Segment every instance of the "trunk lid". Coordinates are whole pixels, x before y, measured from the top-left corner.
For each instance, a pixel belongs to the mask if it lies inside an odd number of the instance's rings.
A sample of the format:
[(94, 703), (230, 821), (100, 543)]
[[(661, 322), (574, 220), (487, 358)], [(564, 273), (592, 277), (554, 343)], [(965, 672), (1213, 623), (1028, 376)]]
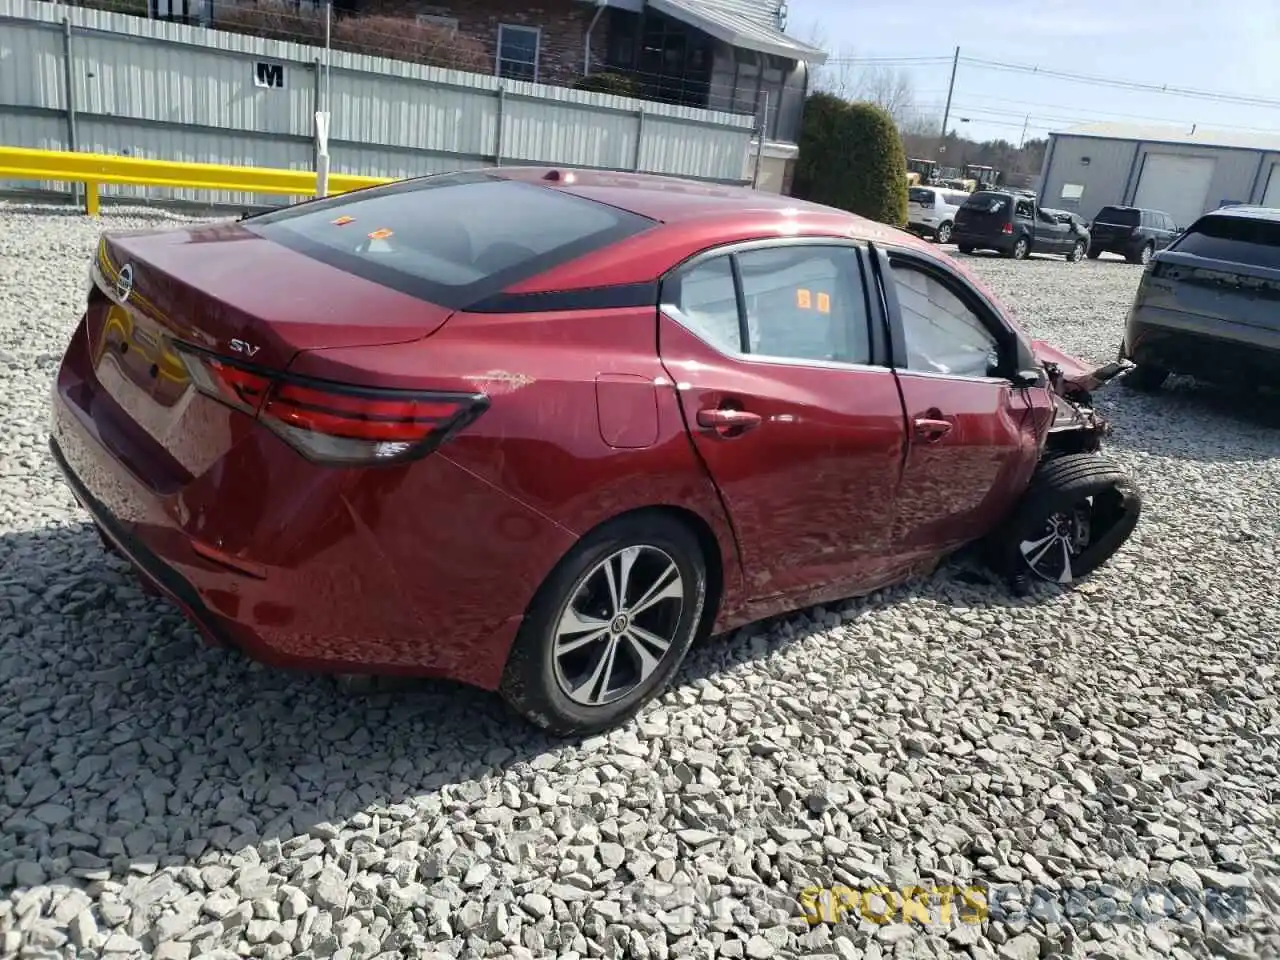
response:
[(205, 432), (209, 413), (197, 397), (189, 364), (178, 348), (183, 344), (270, 371), (284, 371), (299, 352), (329, 347), (367, 346), (419, 340), (442, 326), (452, 311), (333, 268), (264, 239), (233, 223), (145, 233), (103, 235), (91, 272), (95, 288), (90, 295), (85, 324), (97, 380), (127, 416), (154, 441), (192, 469), (206, 454), (183, 451), (189, 437)]
[(445, 322), (452, 311), (340, 270), (275, 243), (232, 223), (132, 234), (104, 235), (96, 265), (99, 285), (143, 327), (218, 354), (233, 355), (265, 367), (282, 370), (299, 351), (332, 347), (348, 347), (411, 341), (431, 334)]

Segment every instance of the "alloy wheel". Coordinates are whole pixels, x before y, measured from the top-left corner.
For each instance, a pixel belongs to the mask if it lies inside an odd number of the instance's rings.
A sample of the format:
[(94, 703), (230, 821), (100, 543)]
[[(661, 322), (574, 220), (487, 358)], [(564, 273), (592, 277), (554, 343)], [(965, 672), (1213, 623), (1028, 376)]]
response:
[(551, 653), (556, 680), (565, 696), (583, 706), (597, 707), (619, 700), (645, 682), (655, 673), (675, 642), (684, 601), (685, 587), (677, 562), (664, 550), (641, 544), (620, 549), (593, 567), (579, 580), (556, 625)]
[(1092, 497), (1070, 510), (1052, 514), (1038, 535), (1019, 544), (1019, 550), (1030, 571), (1039, 579), (1060, 584), (1074, 583), (1073, 563), (1089, 544), (1091, 532)]
[(950, 242), (952, 234), (952, 228), (950, 224), (943, 223), (939, 228), (937, 234), (937, 240), (939, 244), (945, 244)]

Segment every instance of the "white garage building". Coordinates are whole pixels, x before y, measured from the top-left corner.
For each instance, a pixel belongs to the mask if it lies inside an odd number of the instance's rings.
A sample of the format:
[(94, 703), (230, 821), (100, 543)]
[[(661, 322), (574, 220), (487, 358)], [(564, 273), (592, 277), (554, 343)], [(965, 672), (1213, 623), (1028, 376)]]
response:
[(1104, 205), (1128, 205), (1165, 211), (1181, 228), (1203, 212), (1234, 203), (1252, 203), (1280, 207), (1280, 132), (1273, 134), (1096, 122), (1050, 134), (1041, 178), (1040, 201), (1045, 206), (1076, 211), (1090, 221)]

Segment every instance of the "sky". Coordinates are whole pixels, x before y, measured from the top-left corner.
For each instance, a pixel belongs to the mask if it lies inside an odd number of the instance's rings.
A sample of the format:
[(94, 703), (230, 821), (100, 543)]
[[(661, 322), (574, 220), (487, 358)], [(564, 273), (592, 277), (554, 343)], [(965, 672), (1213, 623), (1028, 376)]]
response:
[[(1018, 144), (1025, 124), (1028, 140), (1082, 122), (1158, 123), (1188, 128), (1251, 129), (1280, 133), (1280, 0), (1021, 0), (788, 0), (786, 32), (799, 39), (817, 43), (835, 59), (853, 59), (849, 67), (827, 66), (827, 70), (865, 71), (868, 58), (884, 61), (875, 65), (908, 72), (918, 101), (931, 114), (942, 117), (954, 49), (961, 48), (948, 127), (976, 140), (1002, 138)], [(1263, 104), (1246, 104), (1097, 85), (965, 63), (966, 58), (1269, 101)]]

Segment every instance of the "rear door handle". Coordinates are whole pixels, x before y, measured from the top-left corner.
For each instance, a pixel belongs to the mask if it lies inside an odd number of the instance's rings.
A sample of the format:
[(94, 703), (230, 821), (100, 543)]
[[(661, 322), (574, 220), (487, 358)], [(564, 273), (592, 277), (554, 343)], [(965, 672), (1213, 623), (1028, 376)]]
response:
[(749, 411), (723, 407), (721, 408), (705, 408), (698, 411), (697, 416), (697, 421), (700, 427), (712, 429), (724, 435), (733, 431), (742, 432), (760, 425), (762, 419), (760, 415)]
[(937, 442), (951, 432), (953, 425), (950, 421), (940, 418), (922, 417), (914, 419), (914, 427), (915, 435), (927, 443)]

